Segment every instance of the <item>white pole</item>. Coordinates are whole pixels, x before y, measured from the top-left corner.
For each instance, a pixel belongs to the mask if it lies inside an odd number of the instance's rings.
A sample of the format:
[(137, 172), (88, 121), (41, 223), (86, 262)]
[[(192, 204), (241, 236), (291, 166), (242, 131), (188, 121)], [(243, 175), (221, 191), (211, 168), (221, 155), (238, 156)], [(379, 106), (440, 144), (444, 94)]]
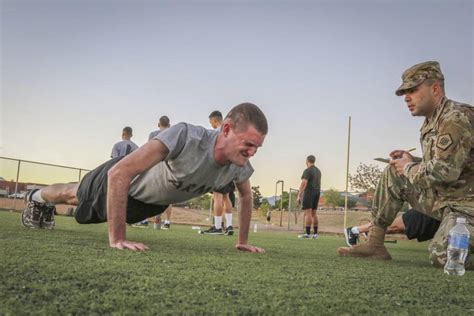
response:
[(347, 153), (346, 176), (345, 198), (344, 218), (344, 228), (348, 227), (347, 226), (347, 219), (348, 199), (348, 190), (349, 174), (349, 170), (350, 150), (351, 128), (351, 116), (349, 116), (348, 125), (348, 134)]

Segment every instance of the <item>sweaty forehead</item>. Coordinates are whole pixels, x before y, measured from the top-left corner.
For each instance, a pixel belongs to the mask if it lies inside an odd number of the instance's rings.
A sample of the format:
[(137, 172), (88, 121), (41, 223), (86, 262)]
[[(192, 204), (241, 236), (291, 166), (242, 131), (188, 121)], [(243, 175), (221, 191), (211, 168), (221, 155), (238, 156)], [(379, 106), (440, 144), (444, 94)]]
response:
[(259, 131), (257, 131), (255, 127), (251, 125), (249, 125), (247, 129), (243, 131), (235, 133), (242, 139), (242, 140), (253, 144), (257, 146), (257, 147), (261, 147), (263, 144), (264, 139), (266, 135), (262, 135)]

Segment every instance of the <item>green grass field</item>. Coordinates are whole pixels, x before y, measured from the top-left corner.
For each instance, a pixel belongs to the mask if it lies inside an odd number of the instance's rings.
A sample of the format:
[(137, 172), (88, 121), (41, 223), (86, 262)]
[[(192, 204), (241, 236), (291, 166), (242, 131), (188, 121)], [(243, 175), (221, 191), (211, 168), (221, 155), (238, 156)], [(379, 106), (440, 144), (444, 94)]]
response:
[(446, 314), (457, 315), (474, 314), (474, 297), (473, 293), (474, 273), (470, 270), (462, 277), (444, 275), (442, 270), (431, 267), (428, 260), (427, 243), (404, 241), (387, 245), (394, 259), (388, 262), (337, 257), (336, 248), (345, 244), (342, 237), (323, 235), (317, 240), (298, 240), (294, 234), (283, 232), (265, 232), (251, 233), (251, 243), (266, 248), (267, 254), (238, 253), (233, 247), (236, 237), (199, 235), (188, 226), (173, 226), (170, 231), (161, 230), (130, 228), (127, 233), (130, 239), (146, 243), (152, 249), (144, 253), (115, 250), (108, 247), (106, 225), (79, 225), (70, 217), (57, 217), (56, 229), (52, 231), (24, 229), (19, 224), (20, 214), (1, 211), (0, 216), (0, 315), (42, 314), (46, 315), (131, 314), (343, 314), (403, 314)]

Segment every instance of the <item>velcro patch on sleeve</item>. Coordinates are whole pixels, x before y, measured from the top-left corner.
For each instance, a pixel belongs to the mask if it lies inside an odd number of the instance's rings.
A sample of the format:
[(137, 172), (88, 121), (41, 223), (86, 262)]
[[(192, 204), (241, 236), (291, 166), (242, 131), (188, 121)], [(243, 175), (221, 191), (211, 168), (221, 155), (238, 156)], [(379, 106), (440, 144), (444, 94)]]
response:
[(448, 133), (449, 134), (445, 134), (438, 136), (436, 145), (439, 149), (446, 150), (453, 142), (451, 135)]

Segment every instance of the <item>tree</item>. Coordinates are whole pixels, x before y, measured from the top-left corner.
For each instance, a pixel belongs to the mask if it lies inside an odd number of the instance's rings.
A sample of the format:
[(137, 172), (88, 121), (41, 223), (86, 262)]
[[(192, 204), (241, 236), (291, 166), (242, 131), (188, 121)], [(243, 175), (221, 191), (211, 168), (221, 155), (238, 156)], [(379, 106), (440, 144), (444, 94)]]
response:
[(377, 185), (380, 179), (382, 174), (382, 170), (378, 166), (370, 164), (369, 165), (360, 163), (354, 175), (349, 175), (349, 181), (352, 189), (359, 190), (365, 192), (374, 192)]
[[(289, 192), (287, 191), (283, 191), (282, 194), (282, 204), (280, 201), (280, 197), (278, 197), (276, 198), (275, 207), (276, 209), (280, 209), (280, 204), (283, 209), (284, 210), (288, 210), (289, 202)], [(292, 207), (294, 207), (295, 206), (297, 194), (294, 192), (292, 192)]]
[(258, 186), (252, 186), (251, 189), (252, 189), (253, 201), (253, 207), (257, 209), (259, 208), (262, 203), (262, 195), (259, 190), (260, 187)]
[(282, 210), (286, 210), (288, 208), (289, 200), (289, 193), (287, 191), (283, 191), (282, 194), (282, 202), (283, 200), (282, 206)]
[(270, 209), (271, 211), (272, 207), (268, 201), (267, 199), (263, 199), (262, 203), (261, 204), (259, 209), (260, 209), (262, 216), (266, 216), (266, 214)]
[[(355, 207), (357, 203), (357, 199), (356, 199), (352, 197), (348, 197), (347, 206), (348, 204), (348, 209)], [(345, 207), (345, 197), (343, 196), (341, 196), (341, 198), (338, 202), (337, 206), (341, 207)]]
[(186, 204), (188, 207), (198, 209), (210, 209), (212, 195), (208, 193), (205, 194), (201, 196), (197, 197), (187, 201)]
[(344, 204), (344, 199), (340, 194), (339, 192), (334, 189), (329, 189), (324, 192), (324, 197), (325, 201), (328, 206), (332, 206), (334, 208), (339, 205), (340, 205), (342, 199), (343, 206)]

